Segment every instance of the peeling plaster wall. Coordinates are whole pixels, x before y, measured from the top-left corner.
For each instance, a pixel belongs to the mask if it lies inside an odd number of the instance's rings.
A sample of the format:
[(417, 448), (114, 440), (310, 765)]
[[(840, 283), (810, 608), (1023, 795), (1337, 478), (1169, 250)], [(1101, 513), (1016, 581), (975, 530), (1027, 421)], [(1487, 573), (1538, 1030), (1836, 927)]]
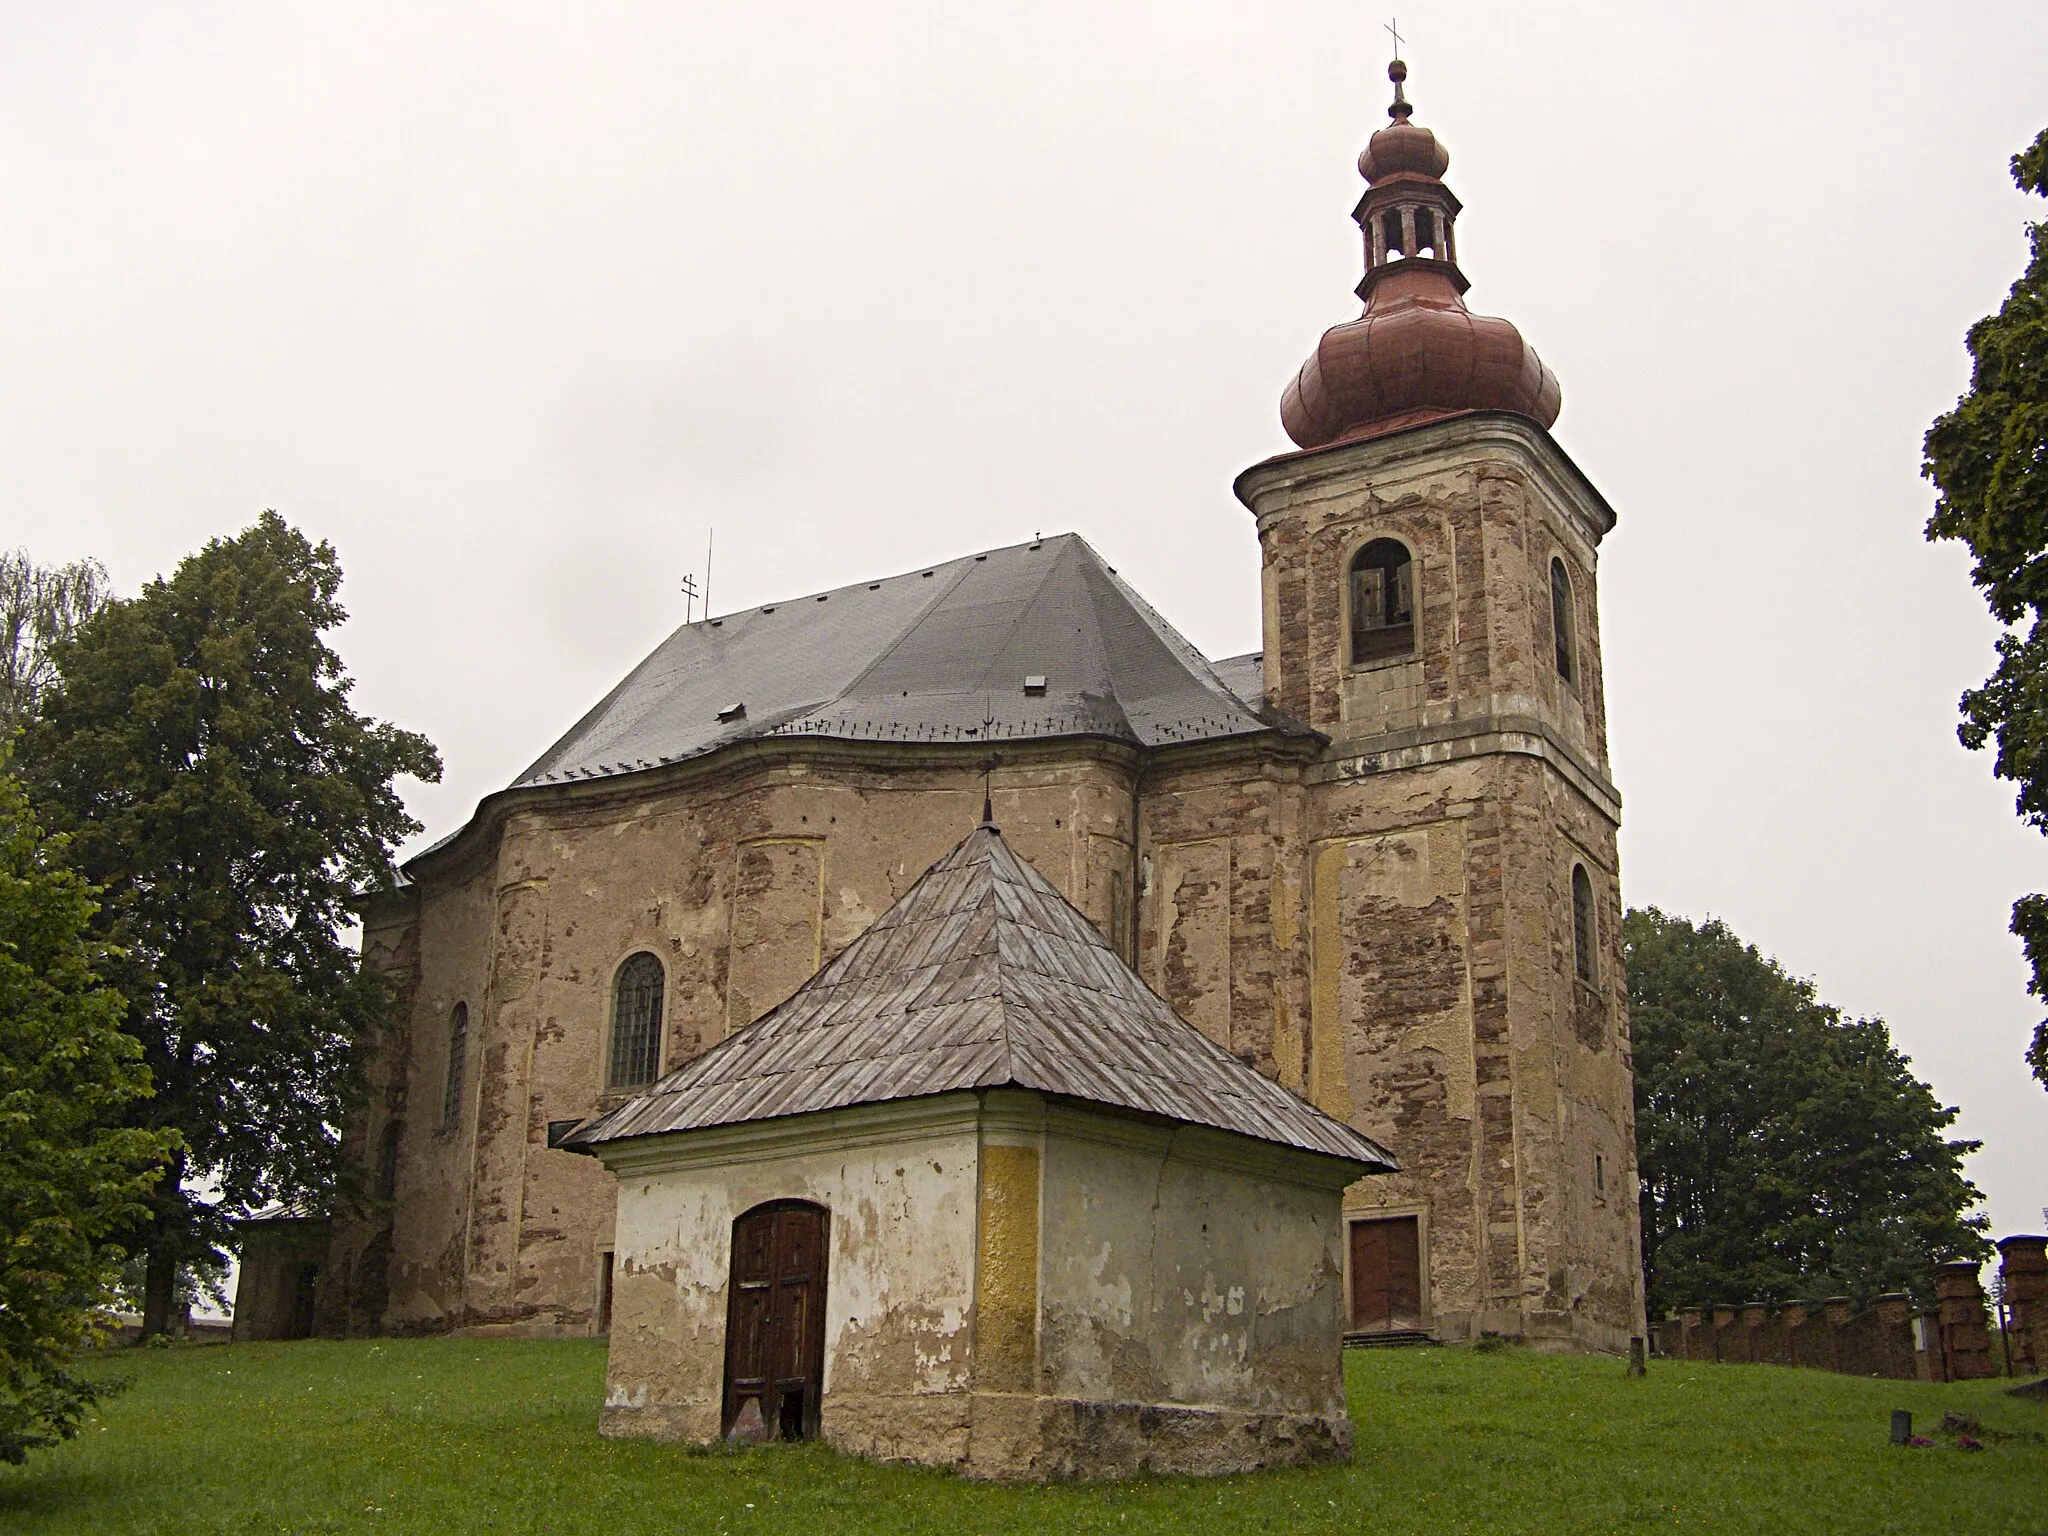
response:
[[(490, 836), (477, 836), (424, 871), (372, 960), (397, 975), (404, 921), (417, 931), (417, 974), (404, 985), (404, 1026), (384, 1041), (372, 1078), (407, 1085), (395, 1194), (386, 1223), (347, 1223), (346, 1244), (383, 1243), (390, 1253), (388, 1298), (369, 1325), (404, 1331), (589, 1333), (595, 1330), (605, 1251), (613, 1245), (613, 1181), (595, 1161), (546, 1147), (548, 1122), (581, 1119), (622, 1101), (606, 1082), (613, 978), (629, 955), (647, 949), (665, 966), (663, 1072), (687, 1061), (784, 997), (885, 910), (980, 817), (980, 761), (970, 753), (909, 753), (892, 770), (859, 753), (820, 765), (813, 754), (705, 768), (670, 780), (521, 797)], [(993, 777), (994, 802), (1010, 843), (1105, 929), (1129, 893), (1132, 755), (1105, 744), (1061, 743), (1053, 750), (1015, 751)], [(458, 1001), (469, 1005), (469, 1046), (462, 1106), (453, 1122), (440, 1121), (450, 1019)], [(380, 1090), (351, 1140), (372, 1149), (402, 1102)]]
[(610, 1436), (715, 1441), (720, 1433), (732, 1223), (766, 1200), (800, 1197), (831, 1211), (822, 1433), (841, 1449), (888, 1458), (959, 1460), (966, 1455), (976, 1241), (977, 1143), (972, 1096), (951, 1096), (951, 1114), (895, 1114), (896, 1105), (803, 1118), (823, 1123), (777, 1140), (776, 1124), (668, 1138), (683, 1166), (661, 1167), (661, 1148), (632, 1148), (638, 1167), (621, 1170), (613, 1319), (602, 1432)]
[[(1593, 505), (1550, 439), (1526, 424), (1481, 415), (1258, 467), (1241, 484), (1261, 524), (1268, 698), (1333, 738), (1216, 743), (1141, 754), (1094, 740), (1005, 744), (992, 792), (1006, 839), (1105, 931), (1176, 1010), (1246, 1062), (1389, 1144), (1407, 1171), (1353, 1190), (1352, 1213), (1421, 1213), (1430, 1321), (1450, 1338), (1485, 1330), (1614, 1348), (1642, 1328), (1631, 1073), (1615, 851), (1619, 809), (1608, 780)], [(980, 816), (981, 758), (972, 750), (812, 741), (738, 747), (695, 765), (515, 795), (419, 870), (420, 885), (366, 927), (366, 956), (398, 980), (405, 1013), (374, 1064), (372, 1106), (349, 1140), (369, 1160), (387, 1120), (403, 1121), (390, 1220), (342, 1225), (328, 1272), (353, 1277), (330, 1315), (401, 1330), (592, 1331), (612, 1217), (612, 1181), (593, 1161), (546, 1149), (546, 1126), (620, 1103), (604, 1082), (612, 977), (636, 949), (653, 951), (666, 967), (663, 1070), (685, 1062), (785, 995), (875, 918)], [(1382, 668), (1346, 667), (1343, 571), (1352, 551), (1382, 533), (1404, 538), (1419, 564), (1417, 655)], [(1552, 663), (1548, 570), (1553, 554), (1567, 563), (1576, 597), (1578, 684), (1564, 684)], [(1573, 861), (1585, 863), (1598, 899), (1599, 963), (1593, 987), (1574, 979), (1569, 881)], [(469, 1084), (455, 1123), (439, 1122), (449, 1015), (458, 1000), (470, 1006)]]
[[(1275, 805), (1276, 885), (1271, 949), (1294, 962), (1275, 1038), (1282, 1082), (1298, 1050), (1302, 1092), (1392, 1147), (1406, 1171), (1353, 1190), (1351, 1213), (1421, 1215), (1427, 1321), (1454, 1339), (1486, 1329), (1581, 1347), (1619, 1348), (1643, 1329), (1631, 1078), (1615, 851), (1620, 807), (1610, 784), (1597, 611), (1596, 551), (1607, 517), (1545, 433), (1517, 420), (1480, 415), (1256, 467), (1239, 484), (1260, 522), (1267, 624), (1265, 679), (1269, 699), (1333, 737), (1321, 761), (1304, 770), (1293, 815)], [(1346, 568), (1364, 542), (1399, 537), (1417, 562), (1418, 634), (1414, 656), (1352, 669), (1347, 658)], [(1595, 983), (1575, 979), (1570, 884), (1573, 863), (1586, 866), (1599, 908)], [(1555, 668), (1548, 571), (1553, 557), (1564, 561), (1574, 589), (1575, 685)]]
[(1040, 1388), (1048, 1396), (1104, 1402), (1164, 1403), (1343, 1421), (1341, 1355), (1342, 1245), (1341, 1189), (1288, 1182), (1280, 1153), (1264, 1159), (1248, 1142), (1231, 1147), (1229, 1162), (1219, 1155), (1227, 1138), (1197, 1130), (1143, 1126), (1070, 1112), (1057, 1115), (1045, 1137)]

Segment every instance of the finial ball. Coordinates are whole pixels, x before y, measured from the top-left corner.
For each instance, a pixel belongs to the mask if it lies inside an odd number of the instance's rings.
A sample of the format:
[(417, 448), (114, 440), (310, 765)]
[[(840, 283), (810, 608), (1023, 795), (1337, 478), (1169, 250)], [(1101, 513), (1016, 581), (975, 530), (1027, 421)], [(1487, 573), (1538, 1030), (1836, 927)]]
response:
[(1388, 70), (1388, 79), (1397, 85), (1405, 82), (1408, 75), (1408, 70), (1404, 61), (1397, 58), (1390, 63)]

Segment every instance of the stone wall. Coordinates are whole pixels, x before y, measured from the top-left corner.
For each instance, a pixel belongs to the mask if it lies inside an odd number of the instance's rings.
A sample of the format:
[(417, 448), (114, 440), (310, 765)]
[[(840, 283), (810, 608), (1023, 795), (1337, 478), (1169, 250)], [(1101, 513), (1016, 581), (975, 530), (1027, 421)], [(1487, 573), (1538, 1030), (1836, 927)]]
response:
[[(1546, 435), (1522, 420), (1478, 414), (1371, 441), (1273, 460), (1240, 476), (1238, 492), (1259, 518), (1267, 625), (1264, 677), (1269, 699), (1332, 737), (1301, 779), (1298, 913), (1276, 914), (1276, 929), (1303, 933), (1303, 1091), (1393, 1147), (1407, 1171), (1357, 1189), (1347, 1207), (1357, 1214), (1421, 1214), (1429, 1326), (1446, 1338), (1493, 1331), (1562, 1344), (1618, 1349), (1643, 1332), (1631, 1067), (1621, 944), (1617, 796), (1608, 780), (1595, 552), (1613, 517)], [(1413, 656), (1348, 666), (1347, 568), (1355, 551), (1383, 536), (1403, 541), (1416, 562), (1417, 636)], [(1554, 664), (1549, 574), (1552, 558), (1564, 561), (1574, 592), (1576, 679), (1567, 682)], [(1596, 899), (1592, 978), (1578, 978), (1570, 896), (1573, 866), (1585, 867)]]
[(1658, 1352), (1674, 1359), (1798, 1366), (1863, 1376), (1940, 1381), (1979, 1379), (1996, 1374), (2000, 1366), (1992, 1352), (1985, 1299), (1974, 1260), (1941, 1265), (1935, 1277), (1936, 1306), (1918, 1313), (1905, 1293), (1879, 1296), (1870, 1308), (1858, 1311), (1846, 1297), (1817, 1302), (1722, 1304), (1682, 1311), (1664, 1322), (1657, 1331)]

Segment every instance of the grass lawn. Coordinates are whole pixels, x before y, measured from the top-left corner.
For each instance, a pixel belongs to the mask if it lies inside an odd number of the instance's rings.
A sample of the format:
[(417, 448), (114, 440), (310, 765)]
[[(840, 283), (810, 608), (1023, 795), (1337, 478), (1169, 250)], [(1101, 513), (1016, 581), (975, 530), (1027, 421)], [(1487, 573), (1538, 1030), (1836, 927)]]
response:
[[(743, 1533), (902, 1532), (1373, 1532), (1883, 1532), (2048, 1533), (2048, 1405), (2004, 1396), (2004, 1381), (1943, 1386), (1871, 1381), (1779, 1368), (1654, 1362), (1647, 1380), (1630, 1381), (1616, 1361), (1453, 1348), (1349, 1353), (1346, 1366), (1358, 1446), (1350, 1467), (1219, 1480), (1151, 1480), (1091, 1486), (996, 1488), (925, 1470), (867, 1465), (814, 1445), (707, 1451), (600, 1440), (593, 1430), (605, 1359), (597, 1341), (396, 1341), (193, 1347), (114, 1353), (99, 1368), (133, 1381), (77, 1441), (0, 1472), (0, 1530), (10, 1533), (418, 1531)], [(1891, 1409), (1910, 1408), (1922, 1433), (1952, 1410), (1983, 1421), (1987, 1449), (1888, 1447)]]

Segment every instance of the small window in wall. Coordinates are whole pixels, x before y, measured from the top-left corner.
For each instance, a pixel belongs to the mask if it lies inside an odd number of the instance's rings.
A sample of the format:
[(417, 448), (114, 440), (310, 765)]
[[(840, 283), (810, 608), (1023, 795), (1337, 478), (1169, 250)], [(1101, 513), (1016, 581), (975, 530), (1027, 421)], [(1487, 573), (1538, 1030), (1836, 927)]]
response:
[(1354, 558), (1350, 569), (1351, 664), (1356, 665), (1412, 654), (1415, 647), (1415, 568), (1408, 548), (1397, 540), (1382, 538), (1367, 543)]
[(600, 1253), (600, 1272), (595, 1333), (601, 1336), (610, 1334), (612, 1322), (614, 1290), (614, 1250), (606, 1249)]
[(1592, 883), (1583, 865), (1574, 864), (1571, 879), (1575, 972), (1578, 980), (1589, 986), (1598, 985), (1595, 960), (1596, 926)]
[(615, 989), (607, 1088), (618, 1090), (652, 1083), (658, 1068), (664, 993), (664, 971), (656, 955), (642, 950), (627, 959), (618, 972)]
[(441, 1120), (444, 1129), (453, 1128), (460, 1117), (464, 1088), (467, 1043), (468, 1013), (466, 1003), (458, 1001), (451, 1015)]
[(389, 1200), (394, 1198), (397, 1180), (399, 1151), (403, 1132), (403, 1123), (395, 1119), (387, 1122), (382, 1135), (376, 1180), (376, 1192), (379, 1199)]
[(1577, 687), (1575, 609), (1570, 579), (1561, 559), (1554, 557), (1550, 569), (1550, 579), (1556, 672), (1569, 685)]

